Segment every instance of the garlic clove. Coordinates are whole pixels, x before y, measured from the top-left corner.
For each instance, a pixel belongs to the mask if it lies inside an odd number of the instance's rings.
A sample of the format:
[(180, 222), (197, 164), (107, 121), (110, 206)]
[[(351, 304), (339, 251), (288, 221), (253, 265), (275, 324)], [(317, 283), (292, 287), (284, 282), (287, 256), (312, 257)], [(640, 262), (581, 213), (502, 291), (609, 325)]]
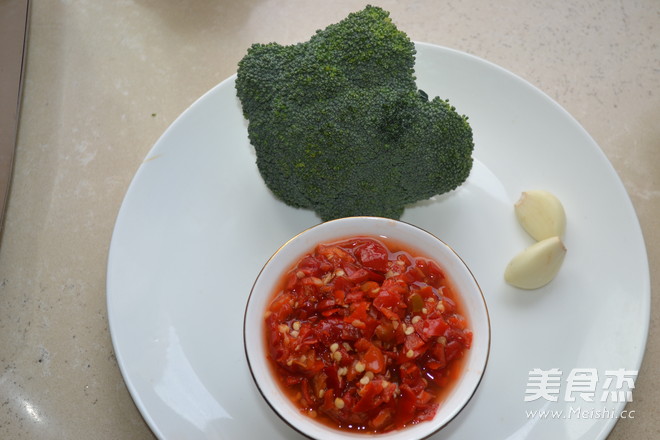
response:
[(512, 285), (524, 289), (535, 289), (543, 286), (551, 281), (557, 274), (563, 262), (566, 253), (566, 249), (562, 241), (557, 235), (540, 241), (532, 245), (513, 257), (507, 266), (504, 273), (504, 277), (507, 282)]
[(514, 205), (516, 217), (522, 226), (532, 237), (538, 241), (554, 236), (562, 237), (564, 233), (566, 225), (566, 218), (564, 209), (562, 204), (556, 196), (548, 191), (540, 190), (531, 190), (523, 192), (520, 198)]

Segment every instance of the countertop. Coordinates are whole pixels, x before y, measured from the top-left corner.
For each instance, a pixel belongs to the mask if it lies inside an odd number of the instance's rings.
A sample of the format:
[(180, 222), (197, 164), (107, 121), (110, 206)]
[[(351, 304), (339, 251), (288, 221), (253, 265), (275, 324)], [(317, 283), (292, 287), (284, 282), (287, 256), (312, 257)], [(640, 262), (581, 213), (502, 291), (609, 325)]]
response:
[[(275, 41), (286, 44), (306, 40), (313, 32), (365, 6), (359, 1), (244, 0), (228, 1), (132, 0), (110, 1), (80, 0), (35, 0), (32, 5), (23, 102), (12, 183), (0, 251), (0, 439), (148, 439), (154, 437), (133, 402), (123, 380), (112, 347), (106, 307), (106, 272), (109, 246), (115, 220), (127, 188), (150, 148), (177, 116), (205, 92), (235, 72), (237, 63), (252, 43)], [(413, 39), (465, 51), (498, 64), (540, 88), (573, 115), (598, 143), (624, 183), (639, 218), (647, 248), (653, 294), (659, 291), (660, 240), (660, 4), (655, 0), (605, 0), (401, 1), (383, 0), (376, 4), (390, 11), (394, 22)], [(635, 417), (618, 421), (609, 440), (660, 438), (660, 327), (660, 306), (652, 299), (651, 322), (645, 356), (635, 386), (634, 399), (626, 408), (635, 411)]]

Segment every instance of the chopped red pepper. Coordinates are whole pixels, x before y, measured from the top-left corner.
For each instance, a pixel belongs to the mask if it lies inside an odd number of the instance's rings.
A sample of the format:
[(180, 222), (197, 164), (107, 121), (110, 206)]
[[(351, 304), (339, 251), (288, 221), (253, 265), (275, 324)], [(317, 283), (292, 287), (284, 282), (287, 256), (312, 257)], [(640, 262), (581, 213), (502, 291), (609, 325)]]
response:
[(431, 260), (412, 256), (411, 252), (379, 239), (367, 237), (357, 237), (338, 242), (318, 245), (313, 252), (305, 256), (284, 276), (266, 313), (265, 323), (270, 359), (283, 387), (303, 412), (337, 428), (365, 432), (386, 432), (431, 419), (440, 405), (443, 393), (459, 375), (460, 360), (471, 345), (472, 335), (465, 317), (460, 314), (460, 304), (441, 268)]
[(381, 244), (376, 241), (369, 241), (355, 247), (355, 255), (358, 261), (365, 267), (375, 271), (386, 272), (387, 270), (388, 256), (388, 250)]
[(366, 370), (375, 373), (380, 373), (384, 371), (385, 367), (385, 358), (381, 350), (370, 342), (367, 341), (368, 347), (364, 353), (363, 361), (365, 365)]

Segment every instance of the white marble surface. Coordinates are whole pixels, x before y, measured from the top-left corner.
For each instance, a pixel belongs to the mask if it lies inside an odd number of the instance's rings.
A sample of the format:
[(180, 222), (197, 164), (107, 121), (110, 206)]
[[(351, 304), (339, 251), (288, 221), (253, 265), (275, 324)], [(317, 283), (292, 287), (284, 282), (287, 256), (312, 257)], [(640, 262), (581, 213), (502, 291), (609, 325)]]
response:
[[(306, 40), (313, 32), (366, 5), (359, 1), (245, 0), (241, 1), (123, 0), (33, 0), (25, 89), (14, 174), (0, 254), (0, 439), (147, 439), (153, 436), (131, 400), (114, 357), (107, 325), (105, 282), (108, 247), (117, 211), (132, 177), (152, 145), (172, 121), (199, 96), (236, 71), (236, 64), (252, 43), (273, 41), (288, 43)], [(438, 44), (471, 53), (491, 61), (530, 81), (564, 106), (597, 141), (621, 177), (638, 214), (647, 245), (653, 291), (659, 291), (657, 272), (660, 264), (660, 95), (660, 4), (655, 0), (604, 0), (400, 1), (384, 0), (376, 4), (390, 11), (395, 22), (414, 40)], [(659, 439), (660, 377), (658, 370), (660, 344), (659, 307), (654, 300), (647, 350), (630, 407), (636, 418), (619, 421), (609, 439)]]

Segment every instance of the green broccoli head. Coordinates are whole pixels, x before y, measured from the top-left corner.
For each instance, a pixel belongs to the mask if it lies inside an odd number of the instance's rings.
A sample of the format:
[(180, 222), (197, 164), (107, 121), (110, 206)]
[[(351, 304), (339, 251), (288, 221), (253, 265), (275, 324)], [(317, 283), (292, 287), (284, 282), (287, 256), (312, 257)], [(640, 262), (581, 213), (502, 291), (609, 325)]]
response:
[(436, 98), (429, 101), (425, 93), (417, 90), (414, 74), (415, 44), (390, 21), (388, 12), (368, 5), (364, 10), (351, 14), (344, 20), (319, 31), (306, 42), (284, 47), (275, 43), (253, 45), (239, 64), (236, 87), (245, 117), (249, 120), (248, 134), (257, 156), (257, 165), (266, 184), (276, 196), (291, 206), (315, 210), (323, 220), (356, 215), (368, 215), (399, 218), (407, 205), (456, 188), (468, 177), (472, 164), (472, 132), (466, 117), (460, 115), (446, 101)]

